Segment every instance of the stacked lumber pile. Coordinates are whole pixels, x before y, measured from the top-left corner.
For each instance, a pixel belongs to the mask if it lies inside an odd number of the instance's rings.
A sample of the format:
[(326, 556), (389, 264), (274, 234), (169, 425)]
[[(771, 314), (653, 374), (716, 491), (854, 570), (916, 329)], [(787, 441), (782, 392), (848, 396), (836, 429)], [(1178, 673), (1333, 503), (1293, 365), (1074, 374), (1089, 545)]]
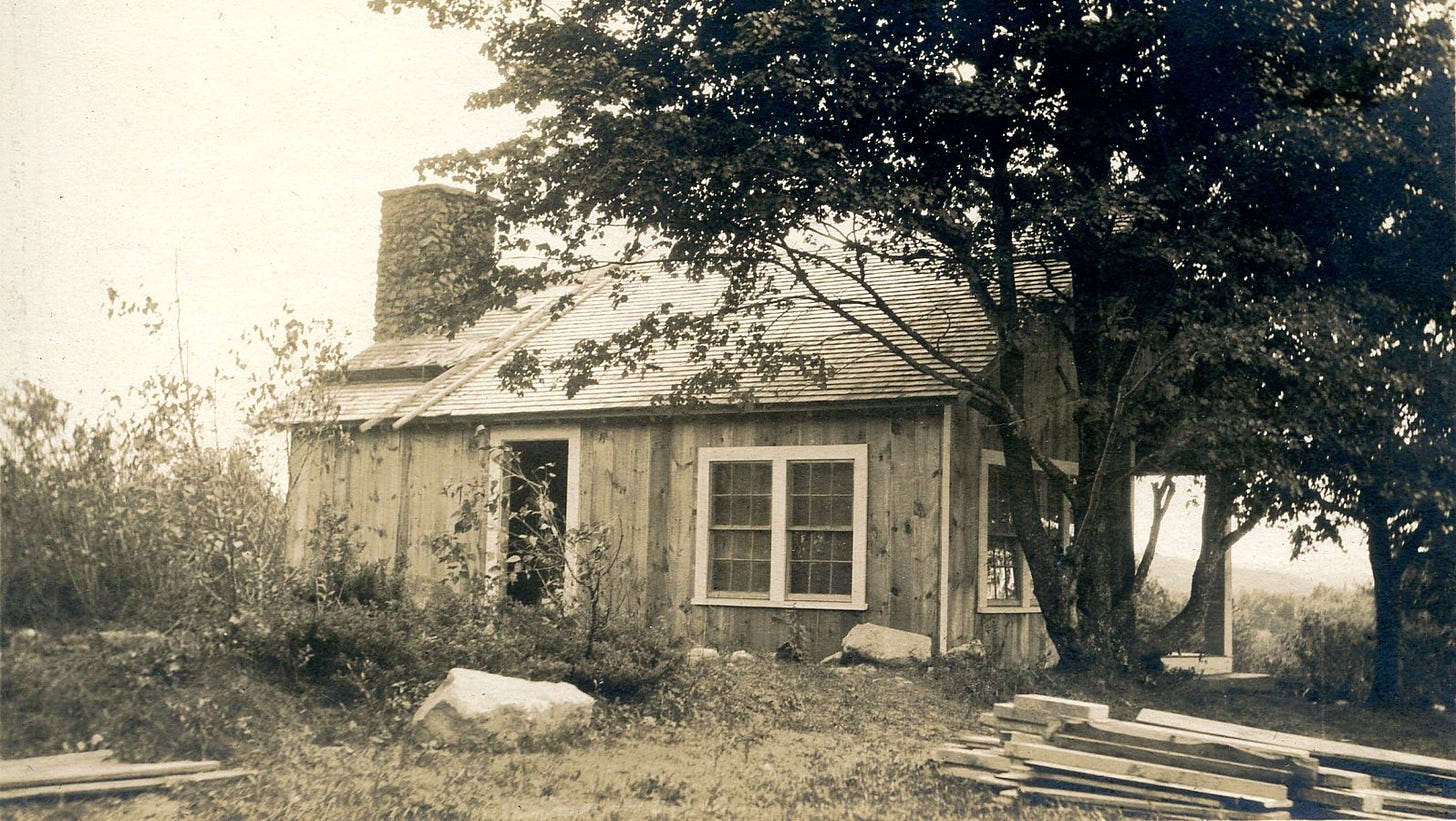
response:
[(72, 798), (136, 792), (196, 783), (240, 778), (254, 773), (249, 770), (222, 770), (218, 761), (180, 761), (132, 764), (109, 761), (113, 754), (109, 749), (86, 752), (0, 761), (0, 802), (48, 798)]
[(1145, 709), (1135, 721), (1113, 720), (1106, 705), (1023, 693), (981, 715), (979, 721), (995, 734), (964, 733), (934, 750), (932, 757), (940, 773), (996, 790), (1005, 799), (1030, 798), (1168, 818), (1456, 818), (1456, 761), (1283, 733)]

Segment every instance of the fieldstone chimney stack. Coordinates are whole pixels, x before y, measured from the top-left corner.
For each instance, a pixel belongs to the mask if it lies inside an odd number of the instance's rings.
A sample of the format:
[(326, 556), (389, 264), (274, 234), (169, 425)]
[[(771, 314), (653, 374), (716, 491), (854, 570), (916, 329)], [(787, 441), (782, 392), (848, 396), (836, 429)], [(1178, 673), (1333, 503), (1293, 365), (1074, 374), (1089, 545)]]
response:
[(378, 256), (374, 340), (381, 341), (449, 328), (473, 293), (478, 293), (494, 264), (495, 219), (490, 198), (466, 190), (439, 184), (427, 184), (381, 192), (381, 236)]

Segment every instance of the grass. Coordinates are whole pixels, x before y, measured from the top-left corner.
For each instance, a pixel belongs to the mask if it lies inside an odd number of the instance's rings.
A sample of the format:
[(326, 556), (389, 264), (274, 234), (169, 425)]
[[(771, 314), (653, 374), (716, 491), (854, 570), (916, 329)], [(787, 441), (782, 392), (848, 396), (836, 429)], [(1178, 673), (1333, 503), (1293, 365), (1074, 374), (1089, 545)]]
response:
[[(257, 768), (259, 775), (248, 781), (133, 799), (99, 799), (66, 804), (67, 817), (169, 816), (292, 818), (422, 817), (495, 818), (1096, 818), (1079, 809), (998, 805), (993, 795), (938, 776), (925, 764), (928, 750), (957, 730), (973, 726), (976, 713), (1016, 690), (1034, 689), (1109, 703), (1120, 718), (1148, 706), (1446, 756), (1456, 755), (1456, 723), (1434, 712), (1374, 715), (1356, 706), (1316, 705), (1276, 694), (1218, 693), (1186, 681), (1138, 682), (984, 670), (892, 671), (866, 667), (826, 668), (768, 661), (712, 662), (686, 668), (648, 701), (635, 705), (603, 703), (589, 732), (560, 744), (512, 750), (438, 748), (412, 735), (405, 703), (334, 707), (254, 680), (224, 657), (190, 656), (173, 645), (154, 651), (109, 650), (84, 641), (6, 651), (3, 738), (6, 755), (50, 753), (98, 732), (127, 759), (221, 754), (227, 765)], [(56, 804), (36, 803), (15, 809), (16, 818), (54, 818)], [(199, 698), (213, 705), (198, 712)]]

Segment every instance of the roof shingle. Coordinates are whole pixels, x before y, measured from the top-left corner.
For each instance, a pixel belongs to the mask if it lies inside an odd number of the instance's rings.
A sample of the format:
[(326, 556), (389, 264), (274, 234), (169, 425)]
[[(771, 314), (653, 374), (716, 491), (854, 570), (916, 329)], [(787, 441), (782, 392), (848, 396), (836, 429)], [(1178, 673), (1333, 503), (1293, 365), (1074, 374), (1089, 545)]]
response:
[[(381, 370), (430, 366), (449, 368), (428, 382), (360, 382), (344, 386), (336, 396), (342, 419), (403, 424), (415, 418), (482, 417), (648, 410), (703, 367), (684, 347), (657, 350), (651, 368), (624, 375), (620, 369), (594, 372), (595, 381), (567, 399), (564, 373), (545, 370), (534, 389), (518, 394), (500, 387), (499, 364), (521, 348), (536, 351), (543, 364), (569, 354), (580, 339), (604, 339), (670, 303), (674, 312), (706, 313), (717, 309), (724, 282), (712, 276), (696, 281), (661, 273), (627, 287), (626, 301), (614, 306), (612, 293), (598, 282), (581, 287), (576, 306), (553, 320), (544, 311), (522, 324), (517, 315), (489, 314), (454, 338), (418, 337), (375, 344), (350, 361), (350, 369)], [(888, 401), (949, 396), (956, 392), (937, 376), (952, 374), (951, 365), (920, 356), (932, 373), (911, 366), (882, 342), (823, 305), (808, 299), (802, 285), (785, 293), (796, 298), (761, 318), (769, 338), (792, 350), (821, 355), (831, 372), (825, 385), (786, 370), (770, 382), (750, 376), (742, 380), (758, 404)], [(859, 300), (847, 307), (851, 314), (897, 347), (915, 349), (915, 334), (933, 344), (956, 366), (977, 372), (991, 362), (997, 348), (994, 327), (963, 285), (906, 262), (868, 265), (864, 277), (885, 305), (902, 318), (908, 330), (899, 328), (866, 300), (867, 292), (846, 278), (826, 270), (813, 276), (814, 285), (838, 299)], [(1017, 274), (1025, 291), (1046, 293), (1051, 280), (1065, 279), (1064, 263), (1019, 262)], [(729, 404), (730, 399), (709, 397), (708, 404)]]

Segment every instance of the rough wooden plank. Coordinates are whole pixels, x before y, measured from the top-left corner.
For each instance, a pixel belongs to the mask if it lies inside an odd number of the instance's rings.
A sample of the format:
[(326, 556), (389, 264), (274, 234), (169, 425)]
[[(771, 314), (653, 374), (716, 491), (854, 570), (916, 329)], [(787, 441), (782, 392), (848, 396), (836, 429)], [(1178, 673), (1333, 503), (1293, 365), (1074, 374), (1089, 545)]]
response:
[(1144, 708), (1136, 719), (1141, 722), (1207, 733), (1256, 742), (1304, 749), (1316, 756), (1393, 767), (1404, 768), (1456, 777), (1456, 760), (1447, 759), (1271, 730)]
[[(1238, 740), (1224, 736), (1170, 728), (1130, 721), (1110, 720), (1097, 720), (1085, 722), (1068, 722), (1064, 727), (1064, 732), (1075, 733), (1088, 737), (1109, 738), (1126, 738), (1142, 746), (1167, 745), (1169, 749), (1210, 757), (1221, 757), (1246, 763), (1275, 766), (1275, 762), (1284, 761), (1308, 767), (1311, 777), (1317, 764), (1306, 749)], [(1096, 732), (1083, 732), (1085, 728)]]
[(995, 729), (1004, 734), (1011, 732), (1021, 732), (1033, 734), (1044, 739), (1061, 727), (1061, 722), (1050, 722), (1042, 723), (1000, 718), (990, 712), (980, 713), (978, 718), (984, 726)]
[(938, 765), (937, 771), (942, 775), (965, 780), (983, 786), (999, 789), (1016, 788), (1020, 782), (1012, 780), (978, 769), (951, 764)]
[(1110, 715), (1108, 705), (1036, 694), (1015, 694), (1013, 703), (1015, 708), (1034, 714), (1048, 714), (1055, 717), (1094, 719), (1108, 719)]
[(1357, 791), (1315, 786), (1313, 787), (1297, 787), (1290, 793), (1295, 800), (1330, 808), (1375, 812), (1380, 811), (1383, 805), (1381, 796), (1368, 791)]
[(1007, 751), (1034, 767), (1037, 762), (1072, 767), (1087, 771), (1147, 779), (1156, 782), (1276, 801), (1288, 801), (1288, 788), (1282, 785), (1144, 762), (1131, 761), (1117, 757), (1064, 749), (1053, 746), (1011, 742), (1006, 745)]
[(931, 752), (931, 760), (979, 768), (995, 772), (1007, 771), (1020, 765), (1017, 761), (989, 750), (981, 749), (969, 749), (955, 745), (942, 745)]
[(992, 712), (998, 720), (1046, 726), (1059, 726), (1067, 719), (1063, 716), (1040, 710), (1021, 708), (1009, 702), (993, 704)]
[(1441, 817), (1456, 817), (1456, 799), (1437, 796), (1381, 789), (1365, 791), (1381, 798), (1384, 807), (1404, 810), (1437, 814)]
[(210, 760), (127, 764), (117, 764), (101, 761), (70, 766), (58, 767), (32, 773), (22, 773), (6, 777), (0, 777), (0, 789), (10, 789), (53, 785), (189, 774), (219, 770), (219, 762)]
[(999, 748), (1002, 740), (999, 736), (980, 734), (966, 732), (957, 734), (952, 737), (953, 742), (974, 747), (991, 748)]
[(1055, 745), (1063, 748), (1182, 768), (1274, 783), (1288, 784), (1295, 778), (1289, 769), (1237, 762), (1156, 748), (1142, 747), (1124, 742), (1087, 738), (1060, 733), (1054, 739)]
[(1157, 801), (1070, 790), (1064, 790), (1023, 784), (1019, 789), (1020, 794), (1038, 797), (1043, 799), (1094, 807), (1120, 809), (1158, 815), (1159, 818), (1210, 818), (1214, 819), (1235, 818), (1289, 818), (1288, 813), (1232, 813), (1226, 808), (1210, 808), (1181, 803)]
[(93, 763), (103, 761), (114, 756), (114, 751), (102, 749), (90, 751), (39, 756), (16, 759), (0, 760), (0, 778), (11, 777), (53, 768)]
[(1344, 770), (1330, 767), (1320, 766), (1317, 772), (1317, 786), (1339, 789), (1370, 789), (1375, 786), (1372, 777), (1366, 773)]
[(1030, 759), (1023, 762), (1036, 773), (1059, 773), (1102, 780), (1111, 783), (1174, 791), (1181, 794), (1218, 799), (1229, 810), (1257, 812), (1286, 809), (1293, 806), (1292, 800), (1267, 798), (1211, 788), (1185, 785), (1140, 776), (1126, 775), (1044, 761)]
[(235, 779), (254, 775), (256, 771), (238, 769), (140, 778), (98, 781), (19, 788), (0, 791), (0, 802), (27, 800), (42, 798), (69, 798), (135, 792), (199, 783)]
[(1302, 750), (1240, 741), (1213, 735), (1183, 731), (1134, 722), (1107, 720), (1108, 721), (1068, 722), (1057, 734), (1058, 738), (1073, 735), (1079, 737), (1121, 742), (1141, 747), (1167, 750), (1171, 752), (1265, 767), (1288, 769), (1294, 777), (1293, 783), (1315, 784), (1318, 762)]
[(1200, 796), (1170, 788), (1154, 786), (1116, 783), (1096, 776), (1079, 776), (1066, 773), (1040, 772), (1031, 781), (1034, 785), (1083, 790), (1147, 799), (1189, 804), (1211, 808), (1220, 808), (1226, 806), (1219, 799)]

